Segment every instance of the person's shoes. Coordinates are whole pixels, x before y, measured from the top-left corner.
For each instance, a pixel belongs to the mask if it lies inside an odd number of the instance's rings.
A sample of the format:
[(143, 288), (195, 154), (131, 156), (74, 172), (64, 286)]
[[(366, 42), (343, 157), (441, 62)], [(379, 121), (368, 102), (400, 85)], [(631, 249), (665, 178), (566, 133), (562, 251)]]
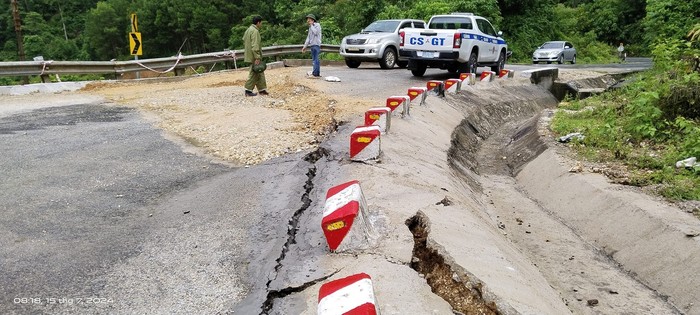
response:
[(265, 90), (259, 90), (258, 93), (260, 95), (267, 96), (270, 94)]
[(308, 73), (307, 71), (307, 78), (314, 79), (318, 79), (322, 77), (319, 75), (314, 75), (313, 72), (309, 71)]
[(251, 91), (247, 90), (245, 92), (245, 96), (248, 97), (256, 96), (258, 94)]

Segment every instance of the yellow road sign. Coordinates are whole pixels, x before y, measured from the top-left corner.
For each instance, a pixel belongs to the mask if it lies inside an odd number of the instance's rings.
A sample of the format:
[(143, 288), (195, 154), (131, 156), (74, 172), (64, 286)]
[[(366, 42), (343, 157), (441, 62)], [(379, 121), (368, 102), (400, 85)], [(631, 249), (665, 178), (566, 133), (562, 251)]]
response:
[(134, 13), (132, 14), (131, 15), (131, 28), (132, 32), (138, 32), (138, 19), (136, 14)]
[(141, 33), (137, 32), (132, 32), (129, 34), (130, 48), (131, 55), (140, 56), (142, 55), (142, 48)]

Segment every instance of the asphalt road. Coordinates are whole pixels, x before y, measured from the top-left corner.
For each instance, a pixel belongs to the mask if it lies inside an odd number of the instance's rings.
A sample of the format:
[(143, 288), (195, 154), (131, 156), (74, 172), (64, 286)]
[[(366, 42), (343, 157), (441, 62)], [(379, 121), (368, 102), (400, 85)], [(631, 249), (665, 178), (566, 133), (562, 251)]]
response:
[[(226, 311), (242, 298), (246, 290), (240, 277), (247, 274), (247, 266), (256, 254), (248, 245), (248, 231), (270, 212), (283, 217), (293, 195), (293, 203), (300, 202), (294, 187), (302, 187), (306, 179), (307, 167), (296, 158), (281, 160), (254, 169), (235, 169), (183, 151), (180, 146), (169, 140), (134, 110), (119, 106), (91, 103), (37, 109), (0, 118), (0, 235), (0, 314), (183, 313)], [(255, 246), (265, 246), (265, 240), (286, 236), (286, 225), (276, 235), (274, 227)], [(258, 200), (267, 200), (264, 206)]]

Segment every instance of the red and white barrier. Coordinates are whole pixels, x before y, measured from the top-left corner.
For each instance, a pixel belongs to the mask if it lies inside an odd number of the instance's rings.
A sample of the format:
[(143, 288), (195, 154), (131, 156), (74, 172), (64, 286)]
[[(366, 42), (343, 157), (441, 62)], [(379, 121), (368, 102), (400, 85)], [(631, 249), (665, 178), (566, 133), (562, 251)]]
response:
[(444, 94), (444, 83), (443, 81), (435, 80), (431, 80), (426, 83), (427, 92), (428, 94), (432, 95), (443, 96)]
[(408, 93), (407, 94), (410, 99), (412, 103), (418, 100), (418, 104), (421, 105), (425, 105), (425, 101), (427, 96), (427, 88), (425, 87), (412, 87), (408, 89)]
[(379, 126), (359, 126), (352, 132), (350, 140), (350, 159), (354, 161), (367, 161), (379, 158), (381, 152), (381, 148), (380, 144), (381, 140), (381, 131)]
[(370, 276), (364, 273), (360, 273), (336, 280), (323, 284), (319, 290), (319, 296), (317, 312), (318, 315), (375, 315), (380, 313), (377, 304), (371, 278)]
[(476, 74), (474, 73), (461, 73), (460, 75), (460, 79), (463, 83), (461, 84), (465, 84), (465, 81), (467, 85), (475, 85), (476, 83)]
[(391, 122), (391, 114), (392, 110), (387, 107), (377, 107), (375, 108), (371, 108), (365, 112), (365, 126), (378, 126), (381, 133), (385, 133), (389, 131), (390, 126)]
[(397, 108), (402, 107), (400, 112), (402, 117), (410, 115), (410, 105), (411, 99), (407, 96), (392, 96), (386, 99), (386, 106), (392, 110), (392, 113), (396, 111)]
[(358, 180), (354, 180), (331, 188), (327, 192), (323, 215), (321, 225), (329, 247), (332, 252), (355, 248), (365, 247), (372, 241), (373, 229), (367, 220), (368, 214), (367, 204)]
[(515, 73), (513, 70), (506, 69), (502, 69), (499, 74), (499, 78), (507, 77), (508, 78), (513, 78)]
[(480, 80), (480, 81), (485, 82), (489, 82), (494, 81), (496, 75), (494, 72), (490, 71), (484, 71), (481, 73)]
[(461, 91), (461, 87), (462, 81), (458, 79), (449, 79), (445, 81), (445, 91), (449, 93), (458, 93)]

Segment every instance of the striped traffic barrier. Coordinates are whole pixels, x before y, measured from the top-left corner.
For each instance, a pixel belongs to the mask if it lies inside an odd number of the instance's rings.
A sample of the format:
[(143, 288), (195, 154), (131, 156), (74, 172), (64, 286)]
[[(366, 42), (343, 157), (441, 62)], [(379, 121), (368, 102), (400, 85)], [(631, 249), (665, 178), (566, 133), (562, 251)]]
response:
[(375, 108), (371, 108), (365, 112), (365, 126), (379, 126), (381, 133), (385, 133), (389, 131), (390, 126), (391, 122), (391, 114), (392, 110), (388, 107), (377, 107)]
[(396, 112), (397, 108), (401, 107), (400, 115), (403, 117), (410, 115), (410, 105), (411, 99), (407, 96), (392, 96), (386, 99), (386, 106), (392, 110), (392, 113)]
[(464, 85), (465, 81), (467, 85), (475, 85), (476, 83), (476, 77), (475, 73), (461, 73), (460, 75), (460, 79), (463, 83), (462, 84)]
[(431, 80), (427, 82), (426, 86), (428, 94), (431, 95), (440, 96), (444, 96), (444, 83), (443, 81), (435, 80)]
[(343, 278), (331, 281), (322, 285), (319, 290), (317, 314), (320, 315), (375, 315), (380, 313), (377, 304), (371, 277), (365, 273), (360, 273)]
[(485, 82), (490, 82), (494, 80), (495, 78), (495, 73), (491, 71), (484, 71), (481, 73), (480, 80), (480, 81)]
[(368, 220), (368, 213), (367, 204), (359, 182), (360, 181), (355, 180), (330, 188), (327, 192), (321, 226), (331, 252), (342, 251), (354, 248), (359, 248), (368, 245), (372, 239), (373, 229)]
[(408, 89), (408, 93), (407, 94), (410, 99), (412, 103), (416, 101), (417, 98), (418, 100), (418, 104), (421, 105), (425, 105), (425, 101), (427, 96), (427, 88), (425, 87), (412, 87)]
[(445, 81), (445, 91), (449, 93), (458, 93), (461, 91), (461, 87), (462, 81), (458, 79), (449, 79)]
[(359, 126), (352, 132), (350, 140), (350, 159), (353, 161), (366, 161), (378, 159), (381, 152), (381, 148), (380, 144), (381, 140), (381, 131), (379, 126)]
[(513, 78), (515, 73), (513, 70), (506, 69), (502, 69), (499, 74), (499, 78), (507, 77), (508, 78)]

